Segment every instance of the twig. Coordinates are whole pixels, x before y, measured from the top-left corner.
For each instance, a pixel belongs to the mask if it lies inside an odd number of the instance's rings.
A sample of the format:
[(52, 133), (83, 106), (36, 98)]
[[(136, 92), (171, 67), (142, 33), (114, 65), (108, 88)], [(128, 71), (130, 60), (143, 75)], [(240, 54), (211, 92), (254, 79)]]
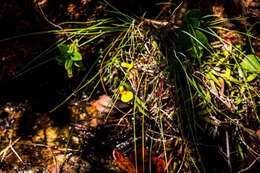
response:
[(226, 155), (229, 171), (231, 173), (232, 173), (232, 169), (230, 157), (230, 153), (229, 142), (229, 138), (228, 131), (226, 128), (225, 132), (226, 138)]
[(63, 33), (75, 46), (76, 48), (76, 46), (75, 42), (71, 39), (70, 35), (66, 32), (65, 31), (61, 26), (56, 24), (49, 20), (45, 14), (42, 9), (37, 2), (36, 4), (40, 11), (44, 19), (51, 25), (57, 28), (63, 32)]
[(21, 144), (26, 145), (30, 145), (34, 147), (44, 147), (52, 149), (55, 149), (57, 151), (62, 151), (63, 152), (67, 150), (68, 151), (73, 152), (77, 152), (81, 150), (66, 148), (56, 148), (55, 146), (51, 146), (43, 144), (34, 143), (30, 142), (31, 143), (25, 143), (21, 142)]
[(259, 161), (260, 157), (259, 157), (255, 159), (249, 166), (245, 168), (240, 170), (240, 171), (237, 172), (240, 173), (250, 170), (249, 169), (257, 162), (255, 161)]
[(59, 168), (60, 170), (58, 163), (57, 165), (57, 160), (51, 148), (48, 146), (47, 148), (50, 152), (53, 158), (54, 163), (55, 167), (55, 171), (53, 172), (58, 173), (59, 173)]
[(9, 145), (7, 147), (0, 152), (0, 156), (3, 155), (1, 161), (2, 162), (7, 154), (8, 150), (11, 149), (22, 163), (24, 163), (20, 156), (18, 154), (13, 147), (13, 145), (14, 145), (19, 141), (21, 137), (17, 138), (13, 143), (11, 139), (10, 138)]

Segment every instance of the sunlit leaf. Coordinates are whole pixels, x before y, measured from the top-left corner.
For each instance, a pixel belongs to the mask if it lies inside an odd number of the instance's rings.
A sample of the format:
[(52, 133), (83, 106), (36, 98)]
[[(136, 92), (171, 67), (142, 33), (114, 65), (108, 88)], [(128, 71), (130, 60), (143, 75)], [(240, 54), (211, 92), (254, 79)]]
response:
[(247, 78), (246, 81), (249, 82), (253, 81), (257, 76), (257, 74), (255, 72), (254, 74), (250, 74)]
[(230, 79), (231, 75), (231, 70), (228, 68), (226, 68), (226, 72), (225, 75), (227, 79)]
[(217, 78), (210, 72), (208, 74), (209, 79), (212, 79), (220, 88), (221, 86), (221, 85)]
[(113, 157), (118, 166), (123, 170), (130, 173), (135, 173), (136, 171), (135, 172), (135, 167), (131, 161), (127, 158), (124, 158), (124, 157), (119, 151), (115, 149), (113, 152)]
[(80, 53), (76, 50), (75, 50), (71, 57), (71, 60), (76, 61), (81, 61), (82, 59), (82, 57)]
[(67, 59), (65, 62), (65, 69), (68, 70), (72, 67), (73, 63), (73, 62), (71, 59)]
[(75, 61), (74, 64), (75, 66), (80, 68), (83, 69), (84, 69), (85, 66), (84, 65), (82, 62), (83, 61)]
[(143, 109), (147, 111), (148, 110), (144, 102), (143, 102), (136, 96), (135, 98), (138, 105), (140, 105), (142, 108)]
[(244, 160), (244, 156), (243, 151), (239, 143), (238, 146), (239, 153), (242, 159)]
[(241, 63), (242, 64), (240, 64), (242, 68), (246, 71), (254, 73), (260, 73), (260, 61), (259, 57), (256, 56), (252, 54), (248, 55), (247, 55)]
[(70, 54), (75, 53), (73, 52), (77, 49), (76, 48), (74, 44), (71, 44), (67, 52)]

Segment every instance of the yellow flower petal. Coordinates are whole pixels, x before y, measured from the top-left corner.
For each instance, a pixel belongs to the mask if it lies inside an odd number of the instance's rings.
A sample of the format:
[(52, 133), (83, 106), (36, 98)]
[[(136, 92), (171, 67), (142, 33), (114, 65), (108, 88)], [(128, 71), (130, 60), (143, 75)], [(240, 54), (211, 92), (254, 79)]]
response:
[(121, 101), (126, 103), (132, 100), (133, 98), (133, 92), (129, 91), (123, 91), (121, 94)]
[(128, 68), (128, 70), (132, 69), (134, 64), (133, 65), (133, 61), (132, 60), (130, 64), (128, 63), (124, 63), (126, 62), (121, 63), (121, 66), (125, 68)]
[(124, 87), (123, 86), (119, 86), (119, 90), (121, 94), (123, 91), (125, 91)]

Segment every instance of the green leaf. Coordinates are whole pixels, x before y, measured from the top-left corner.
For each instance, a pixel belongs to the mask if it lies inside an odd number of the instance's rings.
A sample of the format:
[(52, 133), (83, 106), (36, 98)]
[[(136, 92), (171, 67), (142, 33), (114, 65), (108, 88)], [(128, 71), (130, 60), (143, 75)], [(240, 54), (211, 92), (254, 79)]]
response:
[(147, 107), (146, 107), (144, 102), (143, 102), (136, 96), (135, 98), (138, 105), (140, 105), (142, 108), (143, 109), (147, 111), (148, 110)]
[(141, 106), (137, 104), (137, 107), (140, 112), (144, 115), (146, 115), (145, 111), (143, 110)]
[(194, 27), (199, 27), (200, 23), (200, 11), (197, 9), (192, 9), (194, 10), (189, 10), (189, 11), (185, 13), (184, 20), (186, 24), (191, 25)]
[(201, 31), (197, 30), (195, 30), (195, 36), (199, 42), (200, 41), (203, 45), (207, 46), (208, 44), (208, 40), (206, 36), (205, 37), (205, 33), (204, 35)]
[(228, 79), (230, 79), (231, 75), (231, 70), (228, 68), (226, 68), (225, 78), (226, 77)]
[(186, 50), (192, 47), (192, 44), (189, 36), (185, 33), (181, 31), (180, 31), (178, 35), (177, 42), (178, 47), (183, 50)]
[(71, 44), (67, 52), (69, 54), (73, 54), (76, 49), (76, 46), (73, 44)]
[(242, 148), (239, 143), (238, 146), (237, 145), (239, 152), (239, 153), (242, 159), (244, 160), (244, 156)]
[(81, 61), (82, 59), (82, 57), (80, 53), (76, 50), (76, 52), (75, 50), (71, 57), (71, 60), (74, 61)]
[(70, 68), (67, 70), (67, 74), (69, 78), (73, 77), (73, 70), (74, 69)]
[(74, 64), (76, 67), (81, 68), (85, 68), (85, 67), (82, 61), (75, 61)]
[(220, 88), (221, 86), (221, 85), (217, 78), (213, 75), (211, 71), (207, 73), (209, 74), (207, 75), (206, 76), (210, 79), (208, 80), (213, 80)]
[(248, 54), (240, 64), (242, 68), (246, 71), (253, 73), (260, 73), (260, 61), (259, 57), (256, 56), (252, 54), (249, 55)]
[(62, 55), (67, 54), (67, 53), (69, 49), (65, 44), (60, 44), (59, 46), (58, 44), (58, 49), (59, 49)]
[[(185, 31), (180, 31), (178, 36), (177, 43), (181, 50), (186, 51), (190, 56), (195, 57), (199, 56), (200, 58), (203, 54), (203, 49), (201, 45), (202, 44), (205, 46), (209, 45), (208, 44), (208, 40), (206, 36), (200, 31), (199, 30), (195, 30), (193, 33), (189, 33), (190, 32), (183, 30)], [(190, 34), (191, 35), (186, 34), (188, 33)]]
[(253, 81), (257, 76), (257, 74), (255, 72), (254, 74), (250, 74), (247, 78), (246, 81), (249, 82)]
[[(179, 34), (177, 41), (178, 45), (183, 49), (186, 50), (193, 47), (193, 46), (192, 42), (196, 42), (195, 43), (199, 41), (202, 44), (206, 46), (208, 45), (208, 40), (206, 36), (200, 31), (196, 29), (194, 33), (189, 33), (195, 38), (193, 38), (189, 35), (184, 32), (181, 31)], [(196, 38), (197, 40), (193, 39)]]
[(65, 68), (67, 71), (72, 68), (73, 62), (71, 59), (67, 59), (65, 62)]
[(56, 60), (57, 61), (59, 65), (63, 65), (65, 62), (66, 61), (65, 56), (61, 55), (57, 57)]

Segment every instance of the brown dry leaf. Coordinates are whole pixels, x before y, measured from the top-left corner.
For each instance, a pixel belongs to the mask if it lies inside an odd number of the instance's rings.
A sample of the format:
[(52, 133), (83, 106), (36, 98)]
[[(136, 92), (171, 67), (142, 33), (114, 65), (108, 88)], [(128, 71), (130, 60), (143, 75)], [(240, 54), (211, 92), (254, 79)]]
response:
[(91, 0), (80, 0), (83, 5), (88, 4), (86, 3), (91, 2)]
[(128, 172), (129, 173), (135, 173), (136, 171), (135, 172), (135, 167), (133, 163), (127, 158), (124, 158), (124, 157), (119, 151), (115, 149), (113, 152), (113, 156), (115, 161), (119, 167), (123, 170)]
[(99, 99), (91, 103), (91, 105), (93, 109), (98, 111), (100, 113), (108, 113), (110, 109), (111, 105), (112, 107), (112, 102), (110, 97), (106, 95), (103, 95), (99, 97)]
[(70, 3), (67, 8), (67, 12), (69, 13), (73, 13), (75, 8), (76, 8), (76, 5), (71, 3)]
[(97, 127), (99, 123), (97, 118), (95, 118), (91, 120), (89, 125), (91, 126), (89, 127)]

